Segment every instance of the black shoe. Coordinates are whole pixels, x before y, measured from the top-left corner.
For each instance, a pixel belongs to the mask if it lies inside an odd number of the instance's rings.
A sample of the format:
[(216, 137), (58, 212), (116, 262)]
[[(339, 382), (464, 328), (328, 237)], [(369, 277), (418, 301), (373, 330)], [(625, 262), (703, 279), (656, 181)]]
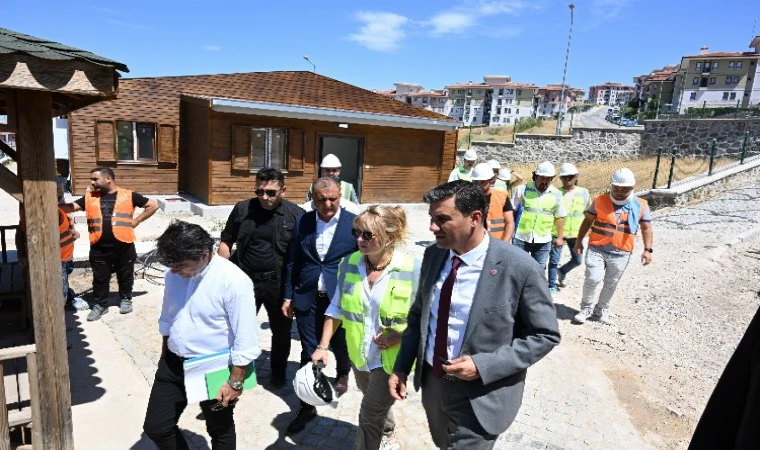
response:
[(284, 374), (282, 375), (272, 375), (270, 379), (270, 387), (273, 389), (282, 389), (286, 384), (286, 378)]
[(317, 412), (315, 407), (311, 406), (301, 406), (298, 411), (296, 416), (291, 422), (288, 426), (286, 430), (286, 434), (293, 434), (297, 433), (301, 431), (306, 427), (307, 423), (317, 417)]
[(348, 375), (344, 375), (336, 378), (333, 388), (334, 388), (337, 396), (340, 397), (347, 392), (349, 379)]

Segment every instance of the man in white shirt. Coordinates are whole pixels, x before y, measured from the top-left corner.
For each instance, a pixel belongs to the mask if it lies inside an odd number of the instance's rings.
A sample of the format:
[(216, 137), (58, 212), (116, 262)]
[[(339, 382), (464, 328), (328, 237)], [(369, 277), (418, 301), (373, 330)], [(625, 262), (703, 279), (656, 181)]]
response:
[[(325, 312), (336, 290), (338, 266), (341, 260), (358, 249), (356, 240), (351, 232), (355, 215), (339, 206), (342, 202), (338, 182), (333, 177), (321, 177), (314, 182), (312, 188), (315, 210), (299, 216), (296, 220), (285, 264), (283, 313), (290, 317), (295, 317), (302, 345), (301, 366), (311, 362), (311, 356), (315, 351), (322, 333)], [(336, 359), (336, 381), (334, 387), (339, 396), (347, 390), (349, 373), (351, 366), (345, 339), (345, 330), (340, 328), (329, 342)], [(302, 402), (299, 411), (285, 431), (289, 434), (298, 433), (317, 415), (315, 407)]]
[(247, 275), (229, 260), (214, 256), (214, 240), (201, 226), (175, 220), (157, 240), (156, 256), (160, 262), (169, 268), (165, 275), (165, 289), (162, 310), (159, 320), (159, 330), (163, 338), (163, 347), (149, 401), (144, 426), (145, 433), (161, 450), (189, 448), (176, 423), (187, 405), (183, 363), (187, 359), (215, 354), (230, 351), (230, 379), (219, 389), (216, 398), (200, 402), (213, 450), (236, 449), (236, 436), (233, 415), (234, 404), (242, 393), (243, 382), (253, 367), (252, 363), (261, 353), (258, 342), (255, 300), (252, 283)]
[(408, 376), (415, 364), (414, 385), (416, 389), (422, 388), (422, 400), (433, 441), (441, 449), (492, 449), (500, 433), (506, 431), (516, 416), (521, 404), (527, 368), (545, 356), (560, 340), (556, 315), (541, 267), (524, 252), (505, 242), (488, 236), (484, 227), (486, 201), (481, 189), (473, 184), (459, 180), (441, 185), (424, 195), (431, 218), (430, 230), (434, 233), (436, 242), (426, 250), (421, 269), (420, 286), (407, 318), (407, 325), (389, 383), (390, 394), (398, 401), (406, 398)]

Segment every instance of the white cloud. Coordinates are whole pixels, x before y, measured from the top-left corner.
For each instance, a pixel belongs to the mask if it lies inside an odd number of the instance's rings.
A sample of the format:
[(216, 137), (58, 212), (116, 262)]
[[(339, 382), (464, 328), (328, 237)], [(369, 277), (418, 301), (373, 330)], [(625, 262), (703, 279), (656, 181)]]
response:
[(514, 14), (529, 6), (524, 0), (484, 0), (482, 1), (476, 1), (475, 5), (480, 14), (484, 15), (509, 14)]
[(630, 2), (630, 0), (592, 0), (591, 5), (590, 12), (595, 19), (599, 21), (609, 21), (618, 17), (623, 10)]
[(137, 29), (147, 29), (148, 27), (144, 25), (128, 22), (121, 21), (112, 19), (108, 19), (107, 22), (117, 26), (132, 28)]
[(362, 11), (355, 14), (355, 19), (364, 24), (360, 28), (358, 33), (349, 35), (348, 38), (371, 50), (383, 52), (391, 51), (397, 48), (406, 35), (404, 28), (410, 22), (407, 17), (393, 13), (385, 12), (381, 12)]
[(437, 14), (427, 23), (433, 27), (432, 33), (435, 35), (451, 34), (462, 33), (475, 24), (476, 18), (471, 14), (464, 12), (457, 12), (452, 11)]
[(209, 51), (216, 52), (222, 50), (222, 47), (217, 45), (203, 45), (201, 48), (204, 50)]

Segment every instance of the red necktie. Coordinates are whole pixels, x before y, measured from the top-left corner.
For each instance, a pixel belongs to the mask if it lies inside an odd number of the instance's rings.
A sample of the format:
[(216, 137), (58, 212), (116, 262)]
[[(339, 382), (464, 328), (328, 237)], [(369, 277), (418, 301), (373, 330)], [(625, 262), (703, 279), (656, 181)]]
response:
[(452, 259), (451, 269), (442, 286), (439, 298), (436, 333), (435, 337), (433, 359), (433, 370), (437, 377), (442, 378), (447, 374), (443, 369), (442, 362), (448, 359), (448, 325), (452, 294), (454, 284), (461, 261), (460, 257), (454, 256)]

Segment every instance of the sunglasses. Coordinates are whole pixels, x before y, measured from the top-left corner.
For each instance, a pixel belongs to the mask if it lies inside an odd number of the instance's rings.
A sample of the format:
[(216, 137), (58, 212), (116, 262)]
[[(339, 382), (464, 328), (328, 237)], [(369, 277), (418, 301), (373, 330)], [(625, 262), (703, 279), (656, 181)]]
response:
[(253, 192), (259, 197), (263, 197), (265, 193), (268, 197), (275, 197), (282, 189), (275, 190), (273, 189), (257, 189)]
[(351, 230), (352, 235), (357, 239), (361, 236), (363, 240), (368, 242), (374, 239), (375, 235), (372, 233), (368, 231), (362, 231), (355, 228)]

